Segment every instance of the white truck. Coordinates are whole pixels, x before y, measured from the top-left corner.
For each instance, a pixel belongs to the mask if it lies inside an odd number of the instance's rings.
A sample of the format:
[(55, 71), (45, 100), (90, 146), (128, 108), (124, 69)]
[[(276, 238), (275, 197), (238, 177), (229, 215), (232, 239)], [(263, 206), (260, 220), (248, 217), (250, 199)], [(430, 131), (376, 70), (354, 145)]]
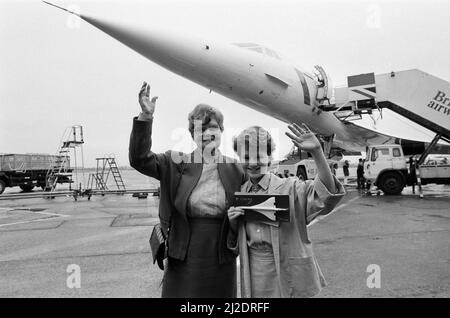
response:
[(364, 177), (372, 184), (376, 186), (386, 194), (400, 194), (405, 186), (413, 185), (417, 183), (417, 176), (420, 176), (422, 185), (434, 183), (435, 184), (450, 184), (450, 163), (448, 163), (446, 157), (442, 160), (430, 160), (426, 161), (422, 164), (414, 165), (410, 165), (410, 159), (414, 157), (405, 157), (401, 146), (396, 144), (388, 144), (367, 147), (366, 158), (364, 165)]
[[(296, 176), (302, 180), (314, 179), (317, 173), (317, 168), (315, 162), (307, 152), (301, 151), (294, 147), (287, 156), (286, 159), (280, 161), (274, 169), (274, 173), (281, 177), (285, 177)], [(338, 164), (338, 160), (328, 159), (330, 165), (334, 164)]]
[(317, 169), (314, 160), (310, 159), (297, 160), (293, 160), (285, 159), (287, 160), (280, 161), (277, 169), (276, 174), (280, 177), (285, 177), (296, 176), (302, 180), (314, 179), (317, 172)]

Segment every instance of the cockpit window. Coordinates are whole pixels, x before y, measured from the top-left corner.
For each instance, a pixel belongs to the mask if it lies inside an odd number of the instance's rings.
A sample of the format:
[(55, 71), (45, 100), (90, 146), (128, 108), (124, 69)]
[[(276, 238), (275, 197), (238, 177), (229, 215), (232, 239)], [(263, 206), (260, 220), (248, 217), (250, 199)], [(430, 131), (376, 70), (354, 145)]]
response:
[(280, 60), (281, 59), (277, 53), (273, 50), (254, 43), (236, 43), (233, 45), (235, 45), (244, 49), (246, 49), (254, 51), (265, 55), (271, 57), (275, 58)]

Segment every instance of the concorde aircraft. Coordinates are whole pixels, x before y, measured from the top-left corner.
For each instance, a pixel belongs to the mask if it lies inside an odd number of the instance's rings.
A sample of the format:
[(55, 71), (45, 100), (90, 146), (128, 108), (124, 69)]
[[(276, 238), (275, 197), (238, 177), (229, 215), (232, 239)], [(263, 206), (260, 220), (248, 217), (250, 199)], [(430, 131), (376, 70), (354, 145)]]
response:
[[(132, 24), (123, 24), (118, 22), (76, 13), (48, 2), (43, 2), (76, 15), (148, 59), (161, 66), (196, 83), (253, 109), (288, 123), (305, 123), (317, 134), (330, 144), (327, 148), (339, 151), (365, 151), (367, 145), (374, 144), (396, 143), (415, 145), (415, 141), (403, 140), (367, 129), (338, 117), (330, 110), (334, 105), (330, 103), (333, 89), (327, 75), (321, 67), (316, 67), (317, 72), (310, 74), (285, 61), (274, 51), (268, 48), (251, 43), (233, 44), (224, 44), (217, 41), (200, 39), (194, 36), (173, 32), (166, 29), (142, 27)], [(422, 147), (411, 147), (424, 150), (423, 142), (418, 142)], [(364, 94), (370, 95), (370, 90), (366, 89)]]

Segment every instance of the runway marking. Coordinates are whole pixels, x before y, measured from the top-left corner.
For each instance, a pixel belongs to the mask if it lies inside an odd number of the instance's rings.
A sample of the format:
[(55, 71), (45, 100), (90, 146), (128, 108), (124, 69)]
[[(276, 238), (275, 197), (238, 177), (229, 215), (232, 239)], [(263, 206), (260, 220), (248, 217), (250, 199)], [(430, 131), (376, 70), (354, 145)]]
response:
[(57, 213), (45, 212), (34, 211), (27, 209), (12, 209), (15, 211), (22, 211), (32, 213), (34, 213), (46, 215), (58, 216), (65, 217), (70, 217), (70, 215), (61, 214)]
[(323, 216), (320, 216), (315, 219), (309, 224), (308, 223), (307, 227), (313, 226), (312, 225), (319, 222), (320, 221), (333, 214), (344, 207), (357, 200), (361, 198), (360, 196), (356, 196), (355, 198), (351, 199), (345, 203), (340, 205), (333, 210), (329, 213)]
[[(18, 260), (30, 259), (37, 256), (57, 251), (66, 251), (79, 246), (90, 244), (97, 242), (105, 241), (110, 242), (112, 238), (116, 238), (120, 236), (129, 236), (130, 234), (143, 232), (146, 233), (149, 229), (140, 228), (138, 229), (134, 227), (125, 229), (111, 231), (106, 233), (96, 234), (90, 236), (76, 237), (71, 238), (67, 237), (66, 241), (61, 241), (49, 243), (49, 242), (38, 245), (17, 250), (8, 254), (0, 255), (0, 262), (4, 262)], [(78, 257), (73, 255), (66, 255), (65, 257)], [(53, 258), (49, 256), (48, 258)]]
[(35, 222), (46, 221), (50, 220), (54, 218), (63, 217), (70, 217), (70, 215), (60, 214), (56, 213), (46, 212), (33, 211), (30, 209), (22, 208), (0, 208), (1, 209), (9, 211), (18, 211), (31, 213), (36, 214), (49, 215), (53, 217), (47, 218), (42, 218), (33, 220), (16, 222), (10, 223), (0, 224), (0, 227), (23, 224)]

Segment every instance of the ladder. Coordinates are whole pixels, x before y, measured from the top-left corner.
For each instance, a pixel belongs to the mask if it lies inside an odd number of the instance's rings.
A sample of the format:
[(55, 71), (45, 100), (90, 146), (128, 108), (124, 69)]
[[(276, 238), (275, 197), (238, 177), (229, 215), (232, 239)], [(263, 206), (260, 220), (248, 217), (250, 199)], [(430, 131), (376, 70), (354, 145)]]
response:
[(83, 138), (83, 130), (82, 126), (76, 125), (71, 127), (65, 131), (61, 140), (59, 149), (46, 175), (46, 185), (45, 187), (47, 191), (54, 191), (58, 182), (59, 178), (63, 176), (71, 177), (73, 175), (70, 171), (70, 150), (82, 145), (84, 143)]
[(93, 189), (94, 187), (94, 181), (95, 183), (95, 189), (102, 190), (108, 190), (107, 186), (101, 175), (100, 175), (96, 173), (93, 173), (89, 175), (88, 184), (88, 188)]
[(54, 191), (58, 182), (59, 177), (64, 175), (71, 176), (71, 173), (68, 172), (68, 165), (69, 161), (68, 150), (65, 148), (61, 148), (58, 153), (55, 160), (53, 161), (50, 168), (47, 172), (46, 177), (46, 190)]
[(108, 157), (96, 158), (97, 162), (97, 167), (96, 172), (90, 175), (88, 183), (91, 189), (93, 189), (95, 184), (95, 190), (108, 190), (107, 183), (110, 174), (113, 176), (114, 182), (116, 186), (119, 191), (127, 191), (119, 169), (116, 161), (113, 155)]
[(126, 190), (125, 185), (122, 178), (121, 174), (114, 157), (110, 157), (107, 161), (108, 161), (110, 168), (112, 174), (115, 182), (118, 189), (121, 190), (125, 191)]

